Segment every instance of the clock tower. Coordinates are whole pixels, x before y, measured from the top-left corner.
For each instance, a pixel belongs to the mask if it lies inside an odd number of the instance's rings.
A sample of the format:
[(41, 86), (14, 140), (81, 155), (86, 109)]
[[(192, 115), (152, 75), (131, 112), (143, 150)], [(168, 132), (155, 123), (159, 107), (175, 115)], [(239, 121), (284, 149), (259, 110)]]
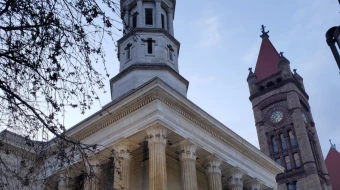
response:
[(304, 87), (303, 79), (296, 71), (292, 72), (290, 68), (290, 64), (289, 60), (285, 58), (282, 52), (278, 53), (269, 39), (269, 34), (262, 25), (262, 42), (254, 73), (250, 67), (247, 79), (250, 92), (250, 99), (253, 109), (260, 148), (263, 153), (270, 157), (285, 168), (284, 173), (279, 174), (276, 178), (279, 185), (279, 190), (330, 190), (331, 187), (327, 170), (321, 149), (315, 125), (309, 104), (309, 97)]

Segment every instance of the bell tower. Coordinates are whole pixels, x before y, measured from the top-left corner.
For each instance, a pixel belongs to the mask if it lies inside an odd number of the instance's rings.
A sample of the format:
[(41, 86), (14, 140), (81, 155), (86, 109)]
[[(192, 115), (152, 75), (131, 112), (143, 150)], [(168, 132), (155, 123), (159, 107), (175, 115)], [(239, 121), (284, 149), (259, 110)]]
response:
[(330, 190), (331, 187), (327, 170), (321, 149), (315, 125), (309, 104), (309, 97), (305, 90), (302, 77), (296, 71), (292, 72), (290, 66), (290, 61), (284, 57), (283, 53), (278, 53), (269, 39), (268, 33), (262, 24), (262, 41), (254, 73), (250, 67), (247, 79), (250, 92), (250, 100), (252, 104), (257, 132), (261, 151), (281, 165), (285, 168), (284, 173), (279, 174), (276, 178), (279, 185), (279, 190)]
[(124, 27), (123, 36), (117, 43), (118, 49), (118, 57), (120, 64), (120, 73), (110, 80), (111, 94), (112, 101), (124, 94), (129, 93), (129, 91), (136, 89), (148, 81), (156, 77), (164, 81), (170, 86), (182, 95), (186, 96), (188, 85), (190, 83), (179, 74), (178, 63), (180, 44), (174, 37), (174, 30), (173, 23), (175, 10), (176, 0), (121, 0), (120, 3)]

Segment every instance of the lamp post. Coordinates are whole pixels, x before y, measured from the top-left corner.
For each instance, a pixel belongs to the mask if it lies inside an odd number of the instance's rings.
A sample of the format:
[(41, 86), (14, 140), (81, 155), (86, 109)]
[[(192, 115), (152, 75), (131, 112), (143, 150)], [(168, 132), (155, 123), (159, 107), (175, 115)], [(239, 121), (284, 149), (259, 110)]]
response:
[[(340, 56), (337, 48), (335, 44), (336, 42), (338, 46), (340, 49), (340, 26), (333, 26), (335, 27), (331, 27), (326, 33), (326, 41), (328, 45), (329, 45), (333, 55), (336, 61), (339, 68), (340, 70)], [(340, 5), (340, 0), (338, 0), (338, 1)]]

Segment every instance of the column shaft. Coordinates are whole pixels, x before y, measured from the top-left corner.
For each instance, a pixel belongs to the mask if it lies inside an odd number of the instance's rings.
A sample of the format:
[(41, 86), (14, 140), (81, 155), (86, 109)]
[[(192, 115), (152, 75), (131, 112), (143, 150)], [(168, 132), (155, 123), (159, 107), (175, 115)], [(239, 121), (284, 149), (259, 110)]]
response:
[(167, 188), (167, 183), (166, 162), (166, 156), (165, 152), (166, 144), (166, 129), (160, 126), (154, 126), (147, 129), (148, 138), (149, 158), (149, 190), (166, 190)]
[(198, 189), (196, 171), (196, 164), (194, 160), (181, 160), (181, 173), (183, 188), (183, 190), (196, 190)]
[(212, 173), (208, 174), (209, 190), (222, 190), (221, 174), (217, 173)]

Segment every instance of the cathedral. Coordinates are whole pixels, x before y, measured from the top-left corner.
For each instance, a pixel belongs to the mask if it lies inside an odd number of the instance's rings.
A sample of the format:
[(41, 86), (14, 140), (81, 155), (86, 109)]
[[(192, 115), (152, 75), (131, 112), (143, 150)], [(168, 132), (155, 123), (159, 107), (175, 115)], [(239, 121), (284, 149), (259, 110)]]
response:
[[(178, 60), (180, 44), (175, 38), (173, 24), (176, 0), (121, 0), (121, 8), (124, 21), (124, 35), (118, 42), (118, 57), (120, 64), (119, 73), (110, 80), (111, 96), (112, 101), (97, 112), (66, 131), (66, 135), (85, 144), (98, 144), (100, 151), (96, 154), (89, 154), (86, 164), (81, 158), (69, 166), (39, 168), (45, 174), (43, 180), (30, 179), (35, 186), (26, 189), (74, 190), (78, 189), (93, 190), (105, 189), (144, 190), (292, 190), (331, 190), (328, 174), (308, 102), (308, 96), (304, 87), (302, 77), (295, 71), (291, 72), (289, 60), (275, 50), (264, 27), (262, 31), (262, 42), (254, 73), (250, 67), (247, 79), (260, 148), (258, 149), (200, 108), (187, 98), (189, 82), (180, 73)], [(23, 137), (8, 131), (2, 131), (0, 136), (5, 137), (6, 146), (14, 152), (25, 151)], [(98, 178), (80, 183), (84, 177), (82, 171), (87, 171), (90, 166)], [(12, 185), (18, 183), (14, 178), (4, 189), (15, 189)], [(15, 168), (15, 158), (4, 160)], [(43, 178), (38, 173), (36, 179)], [(1, 167), (0, 171), (6, 171)], [(1, 157), (5, 154), (0, 152)]]

